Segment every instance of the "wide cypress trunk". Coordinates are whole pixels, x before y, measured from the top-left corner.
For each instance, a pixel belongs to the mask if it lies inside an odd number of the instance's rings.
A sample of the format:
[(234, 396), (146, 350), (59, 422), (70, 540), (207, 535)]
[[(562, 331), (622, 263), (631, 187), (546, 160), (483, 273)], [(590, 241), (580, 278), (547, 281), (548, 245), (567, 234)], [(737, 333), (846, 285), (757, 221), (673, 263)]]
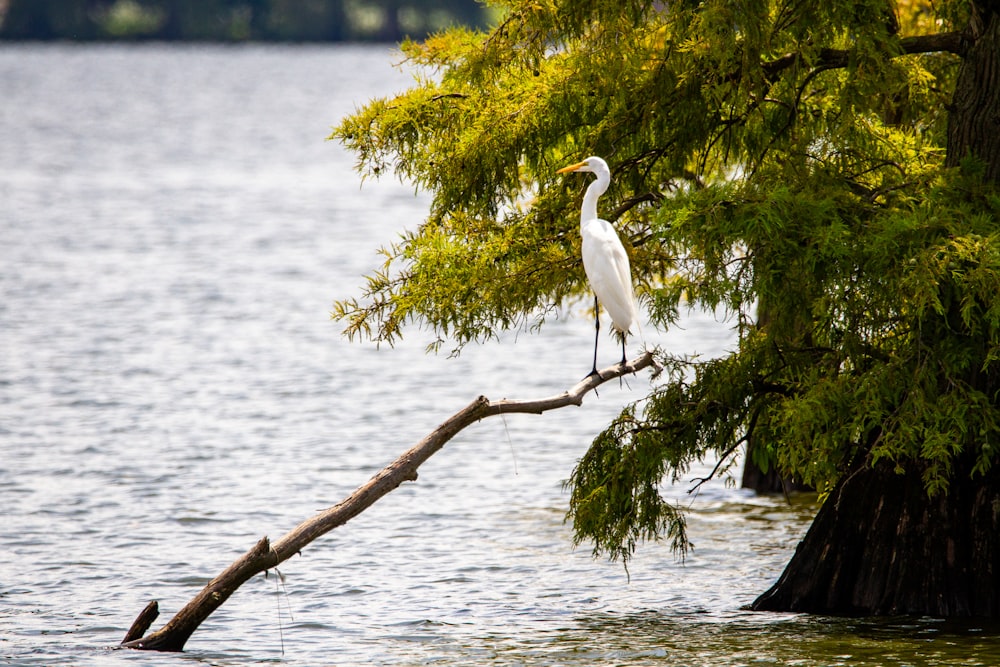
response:
[[(908, 462), (906, 472), (900, 475), (888, 461), (871, 467), (866, 461), (848, 471), (822, 506), (811, 527), (778, 581), (750, 606), (757, 610), (859, 615), (912, 614), (939, 616), (1000, 616), (1000, 461), (986, 475), (972, 475), (969, 454), (956, 460), (949, 490), (928, 497), (918, 463)], [(1000, 1), (973, 2), (973, 16), (965, 33), (966, 48), (949, 112), (947, 166), (958, 167), (970, 156), (985, 166), (985, 180), (1000, 184)]]
[(890, 462), (870, 467), (863, 463), (843, 478), (825, 502), (779, 581), (750, 605), (753, 610), (858, 615), (998, 616), (1000, 607), (1000, 465), (986, 475), (970, 478), (970, 466), (966, 461), (956, 468), (956, 475), (947, 492), (928, 498), (919, 469), (897, 474)]
[(949, 112), (946, 165), (954, 167), (959, 165), (967, 156), (972, 156), (986, 164), (985, 179), (1000, 184), (1000, 0), (973, 3), (973, 15), (965, 35), (968, 45), (958, 77)]

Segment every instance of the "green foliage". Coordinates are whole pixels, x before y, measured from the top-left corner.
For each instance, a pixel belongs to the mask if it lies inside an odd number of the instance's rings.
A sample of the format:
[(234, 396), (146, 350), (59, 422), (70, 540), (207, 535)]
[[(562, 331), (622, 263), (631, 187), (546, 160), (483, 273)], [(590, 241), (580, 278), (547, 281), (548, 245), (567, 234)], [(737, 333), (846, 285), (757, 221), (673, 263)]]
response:
[(1000, 421), (998, 360), (1000, 350), (1000, 239), (996, 226), (1000, 203), (996, 188), (981, 183), (973, 162), (956, 171), (943, 168), (948, 99), (957, 71), (958, 57), (920, 48), (921, 35), (963, 25), (967, 4), (898, 2), (895, 15), (883, 0), (833, 0), (821, 3), (711, 1), (674, 3), (513, 0), (504, 5), (504, 20), (488, 34), (455, 29), (403, 47), (408, 63), (424, 74), (414, 88), (393, 98), (374, 100), (341, 123), (333, 135), (355, 152), (364, 175), (394, 175), (434, 194), (426, 222), (383, 250), (385, 261), (359, 296), (335, 304), (348, 335), (392, 343), (409, 323), (421, 323), (458, 348), (511, 327), (542, 324), (553, 306), (589, 294), (579, 257), (578, 211), (581, 182), (555, 177), (554, 169), (594, 153), (609, 159), (615, 176), (602, 210), (626, 237), (640, 291), (655, 325), (669, 328), (682, 307), (697, 306), (729, 312), (739, 335), (735, 351), (713, 361), (662, 355), (668, 372), (599, 436), (572, 474), (571, 514), (578, 540), (591, 540), (598, 552), (627, 559), (640, 540), (667, 537), (681, 554), (687, 545), (682, 514), (658, 492), (664, 480), (676, 480), (694, 461), (719, 457), (722, 471), (751, 437), (757, 463), (825, 489), (837, 481), (851, 462), (889, 459), (900, 468), (919, 466), (930, 494), (947, 487), (956, 455), (971, 453), (980, 473), (993, 465)]

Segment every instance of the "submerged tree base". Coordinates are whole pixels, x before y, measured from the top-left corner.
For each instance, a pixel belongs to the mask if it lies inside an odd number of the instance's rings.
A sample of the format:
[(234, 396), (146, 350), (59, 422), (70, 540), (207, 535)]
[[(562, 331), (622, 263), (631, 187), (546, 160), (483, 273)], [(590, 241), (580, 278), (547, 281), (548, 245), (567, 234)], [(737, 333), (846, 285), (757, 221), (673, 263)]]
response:
[(826, 500), (778, 582), (749, 606), (752, 610), (801, 612), (837, 615), (884, 615), (915, 614), (945, 617), (1000, 616), (1000, 470), (995, 468), (971, 482), (971, 464), (958, 461), (950, 489), (929, 498), (919, 470), (898, 474), (888, 461), (870, 467), (864, 464), (843, 478)]
[(751, 438), (748, 443), (748, 451), (744, 461), (741, 479), (741, 488), (749, 489), (759, 494), (788, 494), (794, 492), (815, 491), (815, 489), (793, 478), (785, 476), (773, 464), (765, 472), (754, 460), (753, 452), (757, 442)]
[(772, 468), (765, 472), (748, 460), (745, 464), (741, 479), (741, 488), (749, 489), (759, 494), (785, 494), (796, 492), (812, 491), (812, 488), (793, 479), (787, 478), (775, 469)]

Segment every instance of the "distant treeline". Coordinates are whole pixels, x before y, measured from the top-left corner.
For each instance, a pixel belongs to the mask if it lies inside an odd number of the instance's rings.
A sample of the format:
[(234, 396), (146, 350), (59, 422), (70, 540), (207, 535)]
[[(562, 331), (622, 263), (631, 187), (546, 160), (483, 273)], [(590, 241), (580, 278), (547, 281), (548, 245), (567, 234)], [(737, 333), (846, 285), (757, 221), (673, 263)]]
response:
[(212, 41), (398, 41), (405, 37), (420, 38), (454, 24), (485, 28), (493, 18), (491, 11), (474, 0), (0, 0), (0, 40), (189, 40)]

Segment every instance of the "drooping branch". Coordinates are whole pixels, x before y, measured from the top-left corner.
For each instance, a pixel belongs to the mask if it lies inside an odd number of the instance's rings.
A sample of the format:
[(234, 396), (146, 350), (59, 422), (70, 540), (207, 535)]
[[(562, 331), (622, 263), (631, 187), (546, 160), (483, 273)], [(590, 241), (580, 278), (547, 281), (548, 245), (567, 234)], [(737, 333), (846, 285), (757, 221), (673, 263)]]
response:
[(588, 376), (564, 393), (542, 399), (493, 401), (481, 396), (456, 413), (339, 503), (306, 520), (272, 544), (265, 536), (250, 550), (211, 581), (161, 629), (146, 636), (134, 640), (135, 631), (146, 611), (136, 621), (121, 646), (136, 649), (166, 651), (181, 651), (189, 638), (203, 621), (229, 598), (237, 588), (252, 577), (276, 566), (299, 552), (314, 540), (356, 516), (404, 482), (416, 480), (418, 467), (464, 428), (487, 417), (503, 414), (526, 413), (540, 414), (544, 412), (573, 405), (580, 406), (586, 394), (607, 381), (651, 367), (660, 369), (652, 353), (647, 352), (637, 359), (601, 370), (598, 374)]

